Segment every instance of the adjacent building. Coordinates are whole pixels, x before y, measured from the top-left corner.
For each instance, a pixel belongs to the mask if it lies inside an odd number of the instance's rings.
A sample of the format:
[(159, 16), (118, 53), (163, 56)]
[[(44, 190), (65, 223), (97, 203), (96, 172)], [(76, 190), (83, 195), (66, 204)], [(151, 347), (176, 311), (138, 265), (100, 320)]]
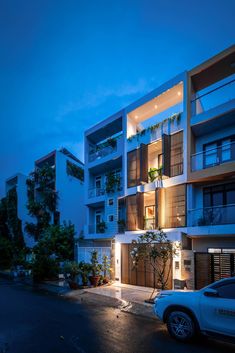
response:
[[(54, 224), (63, 224), (63, 222), (71, 222), (75, 227), (76, 236), (82, 236), (85, 219), (84, 194), (84, 165), (81, 161), (65, 148), (59, 150), (55, 150), (39, 159), (35, 161), (35, 171), (39, 170), (45, 166), (49, 166), (54, 171), (53, 176), (49, 181), (48, 185), (58, 196), (58, 198), (55, 211), (53, 212), (52, 219)], [(36, 184), (35, 190), (36, 198), (40, 199), (40, 188)]]
[[(63, 222), (74, 224), (75, 228), (76, 237), (82, 236), (85, 219), (84, 192), (84, 164), (70, 152), (67, 149), (63, 148), (59, 150), (55, 150), (52, 152), (35, 161), (34, 172), (38, 171), (46, 166), (53, 171), (47, 181), (46, 187), (58, 196), (55, 208), (51, 213), (51, 222), (54, 224), (63, 224)], [(34, 223), (35, 221), (34, 217), (29, 215), (29, 212), (27, 206), (29, 200), (27, 180), (28, 176), (19, 173), (6, 180), (6, 194), (8, 196), (10, 191), (14, 190), (14, 202), (17, 212), (17, 216), (21, 223), (21, 227), (27, 247), (33, 247), (35, 244), (33, 237), (26, 232), (25, 227), (27, 223)], [(36, 183), (32, 191), (34, 200), (39, 202), (42, 196), (41, 193), (40, 185)]]
[(147, 286), (153, 286), (153, 276), (147, 265), (134, 270), (131, 264), (130, 251), (131, 241), (147, 230), (155, 230), (162, 227), (171, 241), (181, 245), (181, 249), (173, 260), (170, 285), (176, 288), (186, 284), (188, 288), (199, 288), (214, 280), (233, 275), (235, 270), (235, 83), (235, 45), (189, 71), (185, 71), (162, 85), (139, 100), (91, 128), (85, 132), (85, 188), (86, 222), (84, 233), (84, 240), (79, 243), (78, 258), (88, 260), (92, 249), (96, 248), (101, 256), (106, 253), (112, 258), (113, 277), (123, 283)]

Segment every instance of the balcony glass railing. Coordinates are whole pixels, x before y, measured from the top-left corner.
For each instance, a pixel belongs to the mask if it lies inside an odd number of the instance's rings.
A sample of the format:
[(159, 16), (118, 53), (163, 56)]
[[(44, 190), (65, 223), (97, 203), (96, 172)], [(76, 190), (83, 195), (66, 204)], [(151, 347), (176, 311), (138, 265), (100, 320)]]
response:
[(194, 227), (195, 226), (199, 226), (220, 225), (231, 224), (235, 223), (235, 216), (234, 218), (235, 210), (235, 204), (232, 204), (228, 205), (212, 207), (208, 207), (197, 209), (189, 210), (188, 213), (188, 226)]
[(88, 230), (89, 234), (103, 234), (107, 232), (107, 224), (105, 222), (101, 222), (101, 223), (94, 224), (90, 224), (88, 227)]
[(216, 83), (208, 92), (208, 89), (206, 90), (201, 91), (199, 96), (198, 97), (194, 97), (191, 101), (191, 108), (192, 116), (194, 116), (222, 104), (227, 102), (233, 99), (235, 99), (235, 75), (233, 75), (233, 76), (220, 82)]
[(89, 162), (96, 161), (94, 160), (100, 159), (116, 151), (117, 149), (117, 145), (115, 146), (107, 146), (100, 149), (94, 152), (91, 152), (89, 155)]
[(151, 230), (156, 229), (155, 222), (155, 218), (146, 218), (144, 221), (144, 229), (147, 230)]
[(228, 162), (233, 161), (235, 161), (235, 141), (234, 141), (227, 144), (224, 144), (220, 146), (196, 153), (191, 156), (191, 170), (192, 172), (208, 168)]
[(105, 189), (101, 188), (92, 188), (88, 190), (88, 198), (98, 197), (104, 195), (105, 193)]

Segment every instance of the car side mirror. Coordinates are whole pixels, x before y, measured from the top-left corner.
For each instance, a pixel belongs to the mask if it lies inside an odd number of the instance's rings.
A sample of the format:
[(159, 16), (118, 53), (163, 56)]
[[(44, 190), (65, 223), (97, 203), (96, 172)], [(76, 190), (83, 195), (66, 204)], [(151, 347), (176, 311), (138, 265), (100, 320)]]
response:
[(217, 290), (211, 288), (207, 288), (204, 292), (204, 295), (208, 297), (218, 297), (218, 293)]

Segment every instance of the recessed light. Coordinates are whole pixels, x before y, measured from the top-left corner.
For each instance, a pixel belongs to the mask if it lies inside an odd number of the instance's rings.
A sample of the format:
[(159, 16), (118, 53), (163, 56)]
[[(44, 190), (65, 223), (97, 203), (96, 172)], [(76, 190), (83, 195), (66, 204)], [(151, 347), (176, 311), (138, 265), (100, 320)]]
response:
[(136, 114), (135, 119), (138, 119), (138, 115), (137, 116)]
[(154, 105), (154, 108), (157, 109), (158, 107), (158, 105)]
[(177, 92), (178, 96), (181, 96), (181, 92), (179, 91)]

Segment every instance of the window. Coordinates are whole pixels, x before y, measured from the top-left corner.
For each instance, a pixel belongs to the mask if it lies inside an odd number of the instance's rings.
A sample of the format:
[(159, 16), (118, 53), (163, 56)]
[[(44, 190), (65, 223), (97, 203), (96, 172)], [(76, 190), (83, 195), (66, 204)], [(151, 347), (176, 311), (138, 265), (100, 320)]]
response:
[(95, 181), (95, 187), (96, 189), (100, 189), (101, 187), (101, 176), (96, 176)]
[(155, 205), (147, 205), (149, 206), (145, 206), (145, 229), (151, 230), (149, 229), (155, 229)]
[(217, 144), (213, 143), (214, 144), (210, 144), (206, 146), (205, 147), (205, 162), (204, 160), (205, 167), (213, 166), (217, 164)]
[(112, 199), (108, 199), (108, 204), (109, 206), (113, 206), (114, 202), (114, 199), (110, 198)]
[(108, 217), (108, 221), (111, 222), (115, 221), (114, 220), (114, 215), (109, 215)]
[(221, 161), (224, 162), (231, 160), (232, 151), (231, 150), (231, 139), (226, 139), (221, 142)]
[(218, 296), (221, 298), (231, 299), (235, 299), (235, 283), (230, 283), (223, 285), (220, 287), (216, 288), (218, 292)]
[(204, 208), (207, 207), (211, 207), (222, 206), (231, 205), (235, 204), (235, 183), (230, 183), (228, 184), (218, 185), (210, 187), (204, 188), (203, 191), (203, 204)]
[(210, 167), (226, 162), (230, 161), (235, 159), (235, 136), (231, 136), (233, 137), (226, 138), (204, 145), (204, 168)]
[(186, 211), (185, 210), (186, 206), (185, 202), (186, 194), (186, 190), (185, 185), (178, 185), (180, 186), (171, 187), (166, 189), (165, 192), (165, 201), (164, 205), (161, 205), (161, 207), (165, 207), (165, 225), (161, 225), (161, 226), (165, 226), (167, 228), (177, 227), (181, 227), (185, 226), (185, 215)]
[(158, 168), (162, 167), (163, 163), (163, 154), (162, 153), (158, 155)]

